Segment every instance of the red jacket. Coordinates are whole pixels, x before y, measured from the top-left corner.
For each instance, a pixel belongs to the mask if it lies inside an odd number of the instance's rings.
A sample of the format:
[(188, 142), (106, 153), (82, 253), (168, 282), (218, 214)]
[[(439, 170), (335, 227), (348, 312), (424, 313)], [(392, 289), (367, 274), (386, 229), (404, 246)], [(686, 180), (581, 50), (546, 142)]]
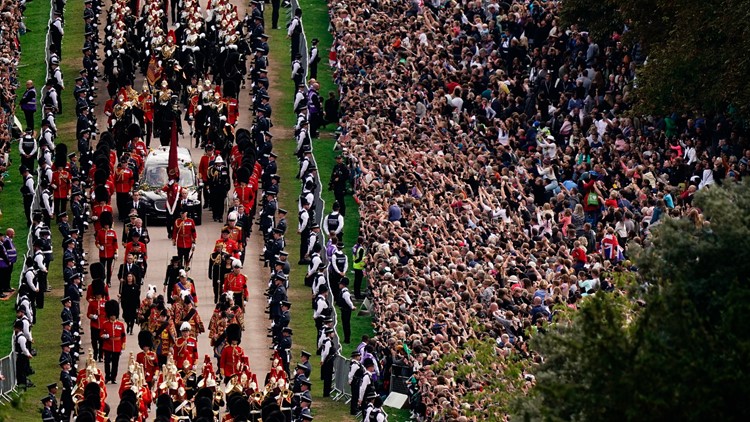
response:
[(191, 248), (197, 237), (195, 221), (189, 218), (183, 219), (181, 218), (176, 220), (174, 226), (172, 234), (172, 238), (178, 248)]
[[(145, 261), (147, 258), (147, 248), (145, 243), (138, 241), (140, 242), (136, 242), (140, 245), (141, 251), (141, 252)], [(134, 248), (134, 242), (130, 241), (132, 242), (128, 242), (125, 246), (125, 256), (127, 256)]]
[(70, 192), (71, 182), (71, 176), (69, 172), (64, 169), (53, 171), (52, 182), (52, 186), (54, 190), (54, 199), (67, 199)]
[(239, 254), (240, 248), (237, 242), (229, 237), (226, 241), (221, 238), (215, 242), (215, 246), (214, 250), (222, 250), (230, 255), (235, 256), (233, 257), (239, 258)]
[(207, 181), (208, 177), (207, 172), (211, 161), (215, 160), (215, 155), (204, 154), (201, 158), (199, 163), (198, 172), (199, 176), (203, 181)]
[(118, 168), (115, 172), (115, 191), (118, 193), (128, 193), (131, 191), (134, 184), (134, 176), (133, 171), (129, 168), (124, 169)]
[(243, 361), (244, 353), (243, 349), (239, 346), (230, 346), (225, 347), (222, 352), (220, 359), (220, 368), (224, 377), (230, 377), (239, 372), (238, 364), (239, 364)]
[(95, 244), (99, 250), (99, 258), (114, 258), (114, 255), (117, 253), (119, 245), (118, 246), (117, 234), (114, 230), (110, 229), (105, 230), (103, 228), (97, 231)]
[(247, 279), (244, 274), (240, 274), (236, 275), (234, 273), (230, 273), (225, 276), (223, 287), (223, 291), (225, 292), (242, 293), (244, 299), (247, 299), (249, 295), (247, 284)]
[(143, 365), (146, 382), (151, 385), (154, 375), (156, 371), (159, 367), (158, 357), (154, 351), (150, 351), (147, 353), (143, 351), (137, 354), (136, 359), (137, 363)]
[(243, 186), (235, 187), (235, 194), (247, 212), (251, 209), (255, 202), (255, 193), (253, 188), (247, 185)]
[(239, 114), (239, 110), (238, 99), (229, 97), (231, 98), (226, 98), (227, 110), (227, 123), (233, 125), (237, 122)]
[(106, 351), (118, 353), (122, 352), (126, 341), (126, 327), (123, 321), (113, 321), (107, 320), (100, 323), (100, 337), (103, 341), (103, 350)]
[(94, 329), (99, 329), (106, 318), (105, 307), (106, 299), (101, 299), (99, 300), (94, 300), (90, 301), (88, 307), (87, 311), (87, 315), (90, 320), (90, 327)]
[(175, 342), (173, 354), (175, 357), (175, 363), (181, 368), (183, 368), (183, 364), (185, 360), (189, 361), (191, 366), (194, 366), (198, 358), (198, 351), (197, 340), (191, 336), (187, 338), (180, 338)]

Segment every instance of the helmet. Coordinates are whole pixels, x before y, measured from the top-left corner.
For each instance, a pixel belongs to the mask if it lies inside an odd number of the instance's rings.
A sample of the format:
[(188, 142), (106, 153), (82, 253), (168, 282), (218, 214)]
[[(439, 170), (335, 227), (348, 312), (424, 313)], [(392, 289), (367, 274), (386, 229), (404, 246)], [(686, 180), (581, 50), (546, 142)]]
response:
[(221, 156), (217, 156), (214, 162), (217, 164), (221, 164), (225, 162), (224, 161), (222, 157)]
[(190, 331), (192, 328), (190, 323), (188, 322), (184, 322), (181, 324), (180, 331)]

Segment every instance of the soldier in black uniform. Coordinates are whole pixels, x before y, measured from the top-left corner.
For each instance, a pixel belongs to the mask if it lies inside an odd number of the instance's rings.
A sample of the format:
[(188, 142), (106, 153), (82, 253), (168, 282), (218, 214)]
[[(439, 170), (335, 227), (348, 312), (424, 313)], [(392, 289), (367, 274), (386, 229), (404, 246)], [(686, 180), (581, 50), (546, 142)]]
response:
[(229, 171), (224, 162), (222, 156), (217, 156), (213, 166), (209, 167), (208, 172), (208, 180), (211, 208), (214, 221), (223, 222), (225, 200), (230, 188), (230, 180)]
[(266, 241), (264, 253), (264, 267), (266, 267), (275, 260), (275, 256), (284, 249), (284, 245), (283, 232), (278, 229), (272, 229), (272, 237), (268, 238)]
[(278, 343), (281, 341), (283, 329), (289, 326), (291, 320), (291, 316), (290, 311), (291, 303), (287, 300), (282, 300), (280, 307), (281, 311), (280, 311), (279, 315), (274, 318), (273, 333), (273, 339), (274, 343)]
[(287, 292), (285, 286), (286, 277), (282, 274), (274, 274), (274, 283), (273, 290), (270, 295), (269, 308), (269, 318), (275, 321), (281, 316), (282, 308), (282, 303), (288, 300)]
[(60, 414), (62, 421), (66, 422), (70, 420), (70, 417), (74, 409), (74, 404), (72, 396), (72, 391), (75, 385), (75, 380), (70, 372), (72, 365), (70, 361), (64, 360), (60, 362), (61, 371), (60, 378), (62, 388)]
[(73, 215), (73, 224), (80, 234), (84, 232), (86, 227), (84, 205), (81, 201), (83, 194), (81, 190), (74, 190), (71, 195), (72, 200), (71, 205), (71, 211)]
[(260, 224), (259, 224), (261, 232), (262, 232), (266, 238), (270, 235), (270, 230), (274, 225), (274, 219), (277, 209), (276, 193), (272, 191), (264, 192), (266, 199), (266, 201), (261, 212), (260, 219)]
[(282, 337), (278, 344), (275, 347), (277, 351), (278, 351), (282, 361), (282, 365), (285, 372), (290, 375), (290, 356), (292, 345), (292, 337), (293, 332), (290, 327), (286, 327), (282, 329)]
[(67, 360), (67, 361), (71, 362), (71, 368), (70, 372), (71, 376), (75, 376), (76, 372), (75, 366), (76, 367), (75, 363), (77, 360), (78, 353), (76, 353), (75, 359), (72, 351), (73, 343), (69, 342), (63, 342), (60, 344), (61, 350), (59, 361)]
[(66, 284), (65, 289), (65, 296), (70, 299), (71, 304), (70, 308), (74, 331), (80, 331), (80, 304), (82, 295), (81, 280), (81, 274), (78, 272), (72, 275), (70, 283)]
[(42, 422), (56, 422), (56, 416), (52, 410), (52, 401), (53, 403), (52, 397), (49, 395), (41, 399), (43, 406), (41, 413)]

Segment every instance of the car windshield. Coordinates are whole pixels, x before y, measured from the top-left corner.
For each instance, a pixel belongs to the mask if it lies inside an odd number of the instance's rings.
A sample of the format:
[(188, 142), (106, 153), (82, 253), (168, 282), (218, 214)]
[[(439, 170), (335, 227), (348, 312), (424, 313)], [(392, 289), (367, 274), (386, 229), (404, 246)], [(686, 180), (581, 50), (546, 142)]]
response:
[[(167, 167), (166, 163), (160, 163), (145, 167), (142, 182), (146, 185), (154, 187), (164, 186), (168, 182), (167, 171)], [(179, 182), (180, 186), (186, 187), (194, 185), (194, 179), (192, 170), (188, 166), (183, 163), (180, 167), (180, 180)]]

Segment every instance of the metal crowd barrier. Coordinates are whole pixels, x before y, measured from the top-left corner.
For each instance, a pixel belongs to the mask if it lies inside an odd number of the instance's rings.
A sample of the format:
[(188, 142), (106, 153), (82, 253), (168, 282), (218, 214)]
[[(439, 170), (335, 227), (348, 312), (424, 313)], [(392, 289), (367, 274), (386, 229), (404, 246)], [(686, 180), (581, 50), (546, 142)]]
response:
[[(16, 360), (16, 356), (13, 339), (11, 336), (11, 350), (10, 354), (0, 359), (0, 402), (9, 403), (11, 400), (11, 394), (17, 394)], [(47, 67), (47, 72), (45, 76), (45, 85), (50, 76), (49, 71), (49, 61), (50, 57), (49, 48), (50, 42), (49, 27), (54, 18), (54, 1), (50, 0), (50, 15), (47, 27), (47, 34), (45, 40), (46, 50), (45, 63)], [(40, 193), (39, 179), (37, 172), (32, 172), (32, 174), (37, 174), (35, 181), (35, 191), (31, 206), (32, 212), (40, 208)], [(20, 257), (22, 264), (22, 269), (19, 278), (19, 287), (24, 282), (23, 275), (27, 268), (25, 264), (25, 257)], [(32, 251), (32, 234), (30, 230), (27, 236), (27, 251)], [(37, 106), (41, 108), (43, 99), (47, 89), (42, 88), (41, 96), (37, 98)]]
[(337, 353), (334, 364), (334, 385), (332, 397), (333, 401), (338, 401), (342, 400), (346, 403), (350, 402), (352, 396), (351, 392), (351, 388), (348, 382), (348, 376), (351, 360), (343, 357), (340, 353)]

